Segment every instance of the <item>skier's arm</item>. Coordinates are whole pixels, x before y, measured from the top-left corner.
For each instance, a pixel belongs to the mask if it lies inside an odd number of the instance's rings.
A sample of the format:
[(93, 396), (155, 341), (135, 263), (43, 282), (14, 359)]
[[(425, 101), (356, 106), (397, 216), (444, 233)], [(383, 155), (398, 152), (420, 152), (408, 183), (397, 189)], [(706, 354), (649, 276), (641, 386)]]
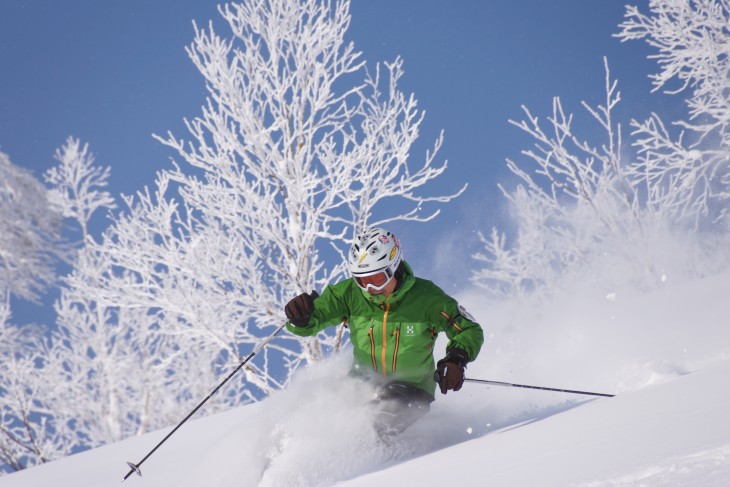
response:
[(483, 331), (481, 327), (467, 311), (455, 301), (451, 300), (438, 312), (441, 316), (444, 331), (449, 339), (447, 346), (447, 351), (454, 349), (462, 349), (466, 354), (468, 362), (474, 361), (478, 355), (483, 343), (484, 339)]

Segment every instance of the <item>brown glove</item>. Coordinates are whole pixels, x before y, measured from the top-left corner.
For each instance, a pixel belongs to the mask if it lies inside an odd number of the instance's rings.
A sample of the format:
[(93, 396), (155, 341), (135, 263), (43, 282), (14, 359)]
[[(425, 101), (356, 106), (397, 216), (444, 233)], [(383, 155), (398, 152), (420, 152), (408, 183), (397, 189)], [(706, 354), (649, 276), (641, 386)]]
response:
[(438, 361), (434, 378), (438, 383), (442, 394), (446, 394), (448, 390), (459, 391), (463, 385), (464, 379), (464, 371), (468, 360), (468, 356), (464, 350), (457, 348), (452, 348), (447, 352), (446, 357)]
[(290, 300), (285, 306), (284, 311), (290, 323), (296, 327), (306, 327), (314, 309), (314, 299), (318, 298), (318, 293), (313, 290), (311, 294), (303, 293)]

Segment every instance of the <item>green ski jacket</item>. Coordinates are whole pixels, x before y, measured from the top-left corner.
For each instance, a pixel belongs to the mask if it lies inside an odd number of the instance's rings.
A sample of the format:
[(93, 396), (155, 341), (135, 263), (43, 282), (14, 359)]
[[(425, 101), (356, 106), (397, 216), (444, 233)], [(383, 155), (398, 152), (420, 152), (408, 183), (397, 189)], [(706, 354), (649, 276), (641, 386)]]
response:
[(326, 328), (346, 321), (350, 331), (350, 337), (354, 350), (353, 372), (358, 375), (377, 374), (385, 381), (396, 380), (408, 382), (433, 395), (436, 385), (433, 379), (435, 368), (433, 349), (436, 336), (444, 331), (449, 339), (447, 350), (455, 347), (464, 350), (471, 361), (475, 360), (483, 343), (483, 330), (458, 303), (430, 281), (415, 277), (409, 265), (403, 260), (403, 275), (401, 284), (390, 296), (372, 295), (358, 287), (352, 277), (327, 287), (319, 297), (314, 300), (314, 310), (306, 327), (297, 327), (287, 323), (287, 329), (297, 336), (312, 336)]

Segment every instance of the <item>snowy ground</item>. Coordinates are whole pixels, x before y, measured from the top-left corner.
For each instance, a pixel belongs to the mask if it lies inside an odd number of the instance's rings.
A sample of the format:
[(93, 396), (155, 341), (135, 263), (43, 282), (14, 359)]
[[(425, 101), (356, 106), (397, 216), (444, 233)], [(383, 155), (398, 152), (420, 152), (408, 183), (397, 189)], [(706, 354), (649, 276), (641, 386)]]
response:
[[(617, 397), (596, 399), (549, 392), (468, 384), (458, 393), (438, 397), (430, 414), (405, 433), (391, 449), (379, 447), (366, 418), (369, 389), (345, 378), (348, 356), (301, 372), (289, 388), (260, 403), (187, 423), (142, 466), (143, 477), (131, 476), (124, 484), (132, 486), (290, 486), (453, 485), (614, 487), (619, 486), (730, 486), (730, 333), (725, 302), (730, 288), (730, 273), (687, 282), (667, 282), (654, 293), (609, 292), (584, 283), (541, 306), (482, 304), (476, 294), (462, 299), (483, 324), (489, 335), (481, 356), (467, 371), (471, 377), (536, 385), (617, 393)], [(125, 461), (138, 462), (168, 431), (159, 431), (0, 478), (0, 487), (94, 487), (118, 485), (128, 470)]]

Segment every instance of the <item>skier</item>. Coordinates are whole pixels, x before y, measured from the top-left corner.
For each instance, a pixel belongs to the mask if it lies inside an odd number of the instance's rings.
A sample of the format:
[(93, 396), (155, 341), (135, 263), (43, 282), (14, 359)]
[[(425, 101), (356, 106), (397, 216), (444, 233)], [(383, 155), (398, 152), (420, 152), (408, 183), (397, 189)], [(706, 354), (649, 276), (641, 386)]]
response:
[[(376, 384), (374, 427), (382, 437), (390, 437), (403, 431), (428, 412), (434, 397), (436, 380), (443, 395), (449, 390), (458, 391), (463, 386), (465, 365), (477, 357), (483, 341), (483, 332), (479, 324), (451, 297), (430, 281), (415, 277), (411, 268), (402, 257), (402, 249), (395, 235), (383, 228), (373, 228), (356, 237), (349, 253), (348, 266), (352, 277), (327, 287), (321, 295), (304, 293), (292, 299), (285, 307), (288, 330), (297, 336), (313, 336), (325, 328), (346, 322), (355, 353), (351, 374), (372, 381)], [(433, 345), (439, 332), (445, 332), (449, 340), (445, 357), (434, 366)]]

